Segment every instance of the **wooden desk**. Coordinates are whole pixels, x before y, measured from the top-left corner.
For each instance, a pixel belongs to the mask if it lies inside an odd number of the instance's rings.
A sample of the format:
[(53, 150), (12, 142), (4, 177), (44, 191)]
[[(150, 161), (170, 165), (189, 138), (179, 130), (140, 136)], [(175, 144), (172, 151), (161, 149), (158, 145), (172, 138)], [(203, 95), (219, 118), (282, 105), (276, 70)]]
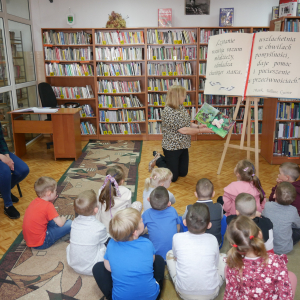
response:
[[(15, 154), (20, 157), (26, 154), (26, 148), (25, 133), (38, 133), (53, 134), (54, 154), (55, 161), (58, 158), (73, 158), (78, 159), (82, 152), (81, 147), (80, 115), (79, 114), (80, 108), (61, 108), (55, 113), (51, 113), (51, 121), (36, 121), (24, 120), (22, 114), (35, 114), (30, 112), (24, 112), (12, 111), (10, 112), (12, 121), (13, 136), (15, 148)], [(50, 113), (42, 113), (46, 115)]]

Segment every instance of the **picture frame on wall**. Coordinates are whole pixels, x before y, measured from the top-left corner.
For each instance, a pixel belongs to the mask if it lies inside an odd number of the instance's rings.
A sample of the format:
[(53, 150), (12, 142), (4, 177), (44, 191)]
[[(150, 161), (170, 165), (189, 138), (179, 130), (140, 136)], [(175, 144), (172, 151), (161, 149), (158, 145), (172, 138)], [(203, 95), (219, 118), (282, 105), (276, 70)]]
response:
[(210, 0), (185, 0), (185, 14), (188, 15), (209, 15), (210, 13)]

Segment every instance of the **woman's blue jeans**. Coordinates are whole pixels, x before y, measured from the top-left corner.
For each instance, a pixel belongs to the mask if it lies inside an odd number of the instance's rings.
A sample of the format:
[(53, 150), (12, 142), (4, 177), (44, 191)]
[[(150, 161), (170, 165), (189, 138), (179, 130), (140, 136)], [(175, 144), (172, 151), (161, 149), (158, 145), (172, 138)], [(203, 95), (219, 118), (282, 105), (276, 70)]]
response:
[(13, 160), (14, 164), (14, 171), (11, 171), (11, 170), (8, 165), (0, 161), (0, 191), (2, 195), (4, 202), (4, 207), (8, 207), (13, 205), (11, 198), (11, 190), (14, 186), (20, 182), (28, 175), (29, 171), (29, 169), (26, 163), (22, 161), (19, 157), (10, 152), (9, 155), (12, 160)]

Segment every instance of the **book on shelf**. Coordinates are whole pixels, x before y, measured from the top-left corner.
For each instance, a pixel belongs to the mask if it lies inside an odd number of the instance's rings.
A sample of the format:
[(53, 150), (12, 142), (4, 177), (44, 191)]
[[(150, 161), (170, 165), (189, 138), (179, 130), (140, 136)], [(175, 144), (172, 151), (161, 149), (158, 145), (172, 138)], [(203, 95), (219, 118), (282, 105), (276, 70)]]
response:
[(212, 129), (215, 133), (224, 138), (227, 134), (232, 126), (234, 125), (235, 121), (234, 121), (229, 117), (224, 114), (217, 109), (210, 105), (206, 103), (204, 103), (195, 117), (195, 121), (196, 120), (200, 123), (207, 125), (207, 127)]
[(148, 133), (151, 134), (162, 134), (162, 131), (161, 122), (157, 122), (156, 121), (152, 122), (148, 122)]
[(145, 117), (144, 110), (136, 110), (138, 111), (131, 110), (121, 109), (119, 110), (112, 110), (114, 111), (108, 110), (100, 110), (99, 113), (99, 121), (102, 122), (143, 122), (145, 121)]
[(219, 27), (233, 26), (234, 18), (234, 8), (220, 8), (219, 19)]
[(206, 73), (206, 63), (199, 63), (199, 75), (205, 75)]
[(227, 29), (222, 28), (218, 29), (201, 29), (200, 32), (200, 43), (208, 43), (209, 40), (211, 36), (219, 35), (227, 33), (244, 33), (245, 31), (243, 28), (239, 29), (231, 28), (233, 29)]
[(43, 113), (56, 113), (59, 109), (60, 108), (43, 107), (29, 107), (27, 108), (19, 109), (12, 111), (15, 112), (26, 112)]
[(100, 132), (102, 135), (121, 134), (141, 134), (141, 132), (140, 127), (138, 123), (115, 124), (103, 123), (99, 123)]
[(142, 60), (143, 58), (143, 48), (133, 47), (102, 47), (100, 48), (96, 47), (95, 50), (96, 56), (96, 60), (106, 60), (110, 61), (127, 60)]
[(77, 45), (88, 44), (92, 44), (92, 35), (89, 33), (83, 31), (79, 32), (69, 32), (71, 33), (65, 32), (57, 32), (53, 30), (49, 30), (51, 31), (47, 31), (43, 32), (43, 42), (44, 44), (57, 45)]
[(150, 44), (189, 44), (196, 43), (197, 40), (196, 35), (197, 37), (196, 29), (195, 31), (191, 30), (176, 30), (160, 31), (156, 29), (148, 29), (147, 32), (147, 43)]
[(280, 122), (276, 122), (275, 133), (275, 139), (283, 139), (300, 138), (300, 134), (299, 125), (300, 123), (292, 122), (286, 122), (282, 123)]
[(243, 33), (229, 33), (225, 35), (211, 36), (208, 48), (208, 54), (206, 74), (206, 83), (204, 93), (206, 94), (225, 95), (263, 97), (276, 97), (297, 98), (300, 94), (300, 80), (299, 76), (300, 62), (299, 50), (300, 44), (300, 37), (298, 33), (288, 32), (260, 32), (255, 34)]
[(98, 95), (98, 104), (99, 108), (115, 108), (138, 107), (142, 107), (143, 105), (140, 101), (137, 96), (130, 95), (128, 96), (116, 96), (102, 95)]
[(81, 111), (78, 113), (80, 113), (80, 117), (84, 118), (85, 117), (94, 117), (95, 115), (93, 110), (91, 106), (92, 105), (86, 104), (81, 106), (79, 107), (81, 107)]
[(282, 102), (278, 102), (277, 105), (276, 115), (276, 119), (289, 120), (300, 120), (300, 101), (291, 103)]
[(273, 6), (272, 9), (272, 20), (279, 18), (279, 6)]
[(106, 29), (108, 31), (96, 31), (95, 34), (95, 42), (96, 44), (109, 45), (113, 45), (132, 44), (144, 44), (144, 32), (142, 31), (131, 31), (123, 30), (109, 31)]
[(103, 80), (99, 80), (98, 82), (97, 80), (98, 86), (98, 92), (103, 93), (136, 93), (141, 92), (140, 83), (139, 81), (127, 82), (129, 81), (113, 81)]
[(163, 108), (156, 108), (152, 106), (148, 107), (148, 120), (161, 120), (161, 119)]
[(286, 18), (284, 21), (284, 31), (287, 32), (300, 32), (300, 30), (299, 19), (290, 19)]
[[(238, 97), (222, 95), (205, 95), (201, 93), (200, 95), (199, 93), (199, 104), (203, 104), (205, 102), (211, 105), (219, 105), (217, 106), (226, 105), (236, 105), (238, 101)], [(264, 99), (262, 98), (261, 97), (257, 105), (263, 105), (264, 103)]]
[(95, 135), (97, 133), (96, 130), (95, 126), (89, 122), (81, 122), (80, 124), (81, 134), (84, 135)]
[(148, 61), (147, 68), (148, 75), (161, 76), (169, 76), (188, 75), (192, 75), (192, 68), (191, 63), (187, 62), (176, 62), (156, 63), (153, 62), (149, 63)]
[(47, 63), (45, 64), (46, 76), (93, 76), (93, 66), (89, 64), (81, 64), (75, 63), (71, 64)]
[(52, 88), (56, 97), (56, 98), (67, 99), (71, 99), (90, 98), (94, 98), (94, 94), (91, 86), (89, 85), (85, 86), (87, 87), (60, 87), (52, 86)]
[(200, 46), (199, 55), (199, 59), (201, 59), (206, 60), (207, 58), (207, 48), (208, 50), (207, 46)]
[(300, 140), (290, 140), (292, 141), (284, 140), (275, 140), (273, 146), (273, 155), (276, 156), (296, 157), (299, 157), (300, 153)]
[(197, 49), (196, 45), (194, 46), (186, 46), (182, 45), (184, 46), (170, 46), (156, 47), (148, 46), (147, 49), (147, 59), (150, 60), (195, 60), (197, 56)]
[(50, 60), (71, 61), (89, 61), (93, 59), (91, 48), (92, 47), (82, 48), (71, 48), (69, 47), (65, 49), (66, 48), (62, 48), (54, 47), (55, 48), (49, 47), (44, 47), (45, 55), (45, 60)]
[(184, 87), (187, 91), (191, 91), (192, 89), (192, 81), (189, 79), (180, 78), (170, 79), (160, 79), (156, 78), (158, 79), (148, 79), (148, 91), (167, 91), (171, 85), (180, 85)]
[(172, 9), (170, 8), (160, 8), (162, 9), (158, 9), (158, 27), (172, 27)]
[(123, 64), (125, 63), (116, 63), (106, 64), (101, 62), (97, 64), (96, 68), (97, 76), (141, 76), (142, 74), (141, 67), (141, 63), (138, 63), (134, 62)]
[(296, 0), (280, 0), (279, 3), (279, 17), (288, 16), (295, 16), (297, 15), (297, 11), (298, 1)]

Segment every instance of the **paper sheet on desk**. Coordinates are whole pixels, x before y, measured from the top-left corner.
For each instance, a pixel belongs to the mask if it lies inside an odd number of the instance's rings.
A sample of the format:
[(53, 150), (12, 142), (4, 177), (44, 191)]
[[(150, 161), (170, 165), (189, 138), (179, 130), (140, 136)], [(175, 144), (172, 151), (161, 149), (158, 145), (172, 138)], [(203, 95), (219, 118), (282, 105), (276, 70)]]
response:
[(58, 111), (58, 109), (57, 108), (43, 107), (30, 107), (28, 108), (20, 109), (13, 111), (16, 112), (26, 112), (43, 113), (54, 113)]

